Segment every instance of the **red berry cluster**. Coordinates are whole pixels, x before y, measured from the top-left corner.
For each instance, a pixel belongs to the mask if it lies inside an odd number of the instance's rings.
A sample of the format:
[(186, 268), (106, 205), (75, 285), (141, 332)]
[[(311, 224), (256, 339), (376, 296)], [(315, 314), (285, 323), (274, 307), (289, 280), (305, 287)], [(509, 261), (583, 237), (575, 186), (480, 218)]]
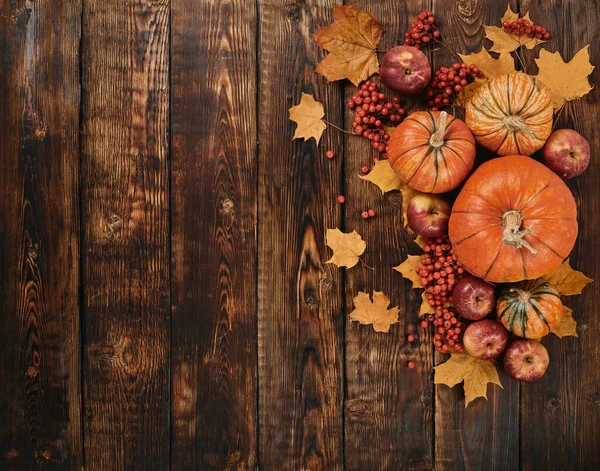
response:
[(423, 10), (418, 16), (416, 20), (412, 23), (410, 31), (405, 34), (404, 45), (412, 46), (420, 50), (421, 44), (429, 43), (434, 38), (440, 38), (440, 33), (434, 25), (435, 19), (432, 12)]
[(416, 271), (421, 277), (420, 281), (423, 288), (425, 288), (425, 296), (431, 306), (435, 307), (442, 306), (443, 303), (451, 301), (451, 294), (455, 285), (462, 277), (464, 273), (464, 269), (454, 254), (452, 247), (447, 237), (442, 238), (429, 239), (427, 244), (424, 248), (425, 254), (422, 261), (422, 266), (416, 267)]
[(431, 322), (434, 327), (434, 335), (433, 342), (438, 352), (448, 352), (451, 348), (458, 352), (463, 352), (464, 348), (460, 341), (460, 335), (463, 330), (464, 324), (458, 319), (457, 314), (452, 307), (447, 308), (440, 306), (436, 306), (436, 310), (435, 314), (429, 314), (426, 319), (421, 322), (421, 327), (426, 329)]
[(406, 111), (400, 106), (400, 98), (394, 97), (392, 101), (386, 101), (385, 95), (378, 90), (377, 84), (374, 81), (368, 80), (360, 87), (360, 89), (348, 102), (349, 109), (356, 109), (356, 114), (353, 122), (353, 126), (355, 134), (364, 136), (370, 140), (372, 147), (382, 153), (382, 158), (387, 158), (387, 146), (390, 136), (383, 127), (384, 122), (397, 122), (401, 121)]
[(530, 21), (524, 18), (519, 18), (515, 21), (511, 22), (506, 21), (502, 22), (502, 26), (505, 32), (512, 34), (519, 35), (526, 35), (530, 38), (544, 39), (545, 40), (551, 37), (550, 33), (543, 27), (539, 26), (533, 26)]
[(428, 100), (428, 105), (431, 109), (436, 111), (443, 107), (452, 103), (456, 94), (460, 92), (469, 82), (470, 78), (480, 77), (482, 74), (481, 70), (474, 64), (468, 66), (464, 63), (454, 63), (450, 68), (446, 67), (442, 67), (435, 71), (434, 76), (426, 91), (426, 96)]

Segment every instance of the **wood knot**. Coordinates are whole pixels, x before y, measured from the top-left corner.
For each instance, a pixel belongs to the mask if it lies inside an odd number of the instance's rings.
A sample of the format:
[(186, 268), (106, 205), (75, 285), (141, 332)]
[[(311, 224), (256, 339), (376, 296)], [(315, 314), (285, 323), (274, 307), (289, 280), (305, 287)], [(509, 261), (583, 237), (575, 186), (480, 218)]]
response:
[(553, 397), (548, 400), (548, 407), (555, 409), (559, 407), (561, 404), (561, 400), (557, 397)]
[(458, 10), (461, 15), (465, 17), (469, 17), (473, 15), (476, 9), (478, 4), (477, 0), (459, 0), (457, 6), (458, 6)]
[(49, 460), (51, 459), (52, 455), (50, 451), (51, 450), (45, 450), (40, 454), (42, 455), (44, 459)]
[(17, 449), (13, 448), (11, 449), (10, 449), (6, 452), (6, 456), (8, 460), (13, 461), (17, 459), (19, 455), (19, 453)]
[(40, 119), (38, 124), (35, 130), (34, 131), (34, 137), (37, 139), (42, 139), (47, 133), (47, 127), (43, 120)]
[(33, 366), (29, 366), (26, 371), (25, 374), (28, 378), (33, 379), (39, 374), (39, 370), (38, 368)]
[(318, 298), (315, 291), (312, 287), (308, 286), (310, 287), (306, 287), (303, 294), (304, 302), (309, 306), (312, 311), (316, 311), (319, 307), (319, 303)]
[(37, 244), (33, 244), (28, 247), (28, 258), (34, 260), (37, 258), (39, 250), (39, 244), (35, 243)]
[(116, 214), (112, 214), (109, 219), (109, 221), (104, 230), (105, 237), (110, 240), (116, 240), (121, 238), (123, 223), (122, 219)]
[(228, 198), (226, 198), (222, 203), (222, 210), (223, 214), (228, 214), (232, 212), (234, 207), (234, 204), (232, 200)]
[(358, 421), (363, 420), (371, 420), (373, 413), (372, 407), (370, 403), (361, 399), (349, 399), (345, 401), (346, 417), (352, 420)]
[(283, 12), (287, 19), (291, 21), (296, 22), (300, 19), (300, 10), (301, 12), (300, 6), (296, 3), (292, 3), (284, 6), (283, 7)]
[(580, 332), (586, 332), (588, 329), (588, 325), (587, 321), (582, 321), (577, 323), (577, 330)]

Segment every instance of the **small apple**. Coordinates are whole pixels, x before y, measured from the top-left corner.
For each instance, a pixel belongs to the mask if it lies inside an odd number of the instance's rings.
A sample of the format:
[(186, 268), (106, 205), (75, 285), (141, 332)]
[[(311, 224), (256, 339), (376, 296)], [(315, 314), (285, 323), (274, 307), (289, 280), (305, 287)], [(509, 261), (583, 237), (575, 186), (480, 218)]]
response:
[(403, 95), (414, 95), (420, 92), (426, 87), (430, 80), (431, 76), (431, 66), (425, 54), (416, 48), (409, 46), (396, 46), (388, 51), (384, 56), (380, 70), (381, 81), (389, 88)]
[(454, 287), (452, 294), (454, 307), (459, 314), (463, 317), (470, 320), (478, 320), (483, 318), (493, 311), (496, 305), (495, 289), (492, 285), (479, 278), (472, 276), (467, 276), (459, 281)]
[(447, 235), (448, 231), (448, 224), (451, 208), (447, 201), (438, 195), (426, 194), (419, 194), (411, 199), (407, 209), (407, 221), (410, 228), (416, 233), (428, 238), (435, 238)]
[(473, 357), (486, 360), (498, 357), (505, 349), (508, 344), (509, 336), (507, 331), (501, 323), (488, 319), (471, 323), (464, 332), (463, 341), (465, 350)]
[(590, 159), (590, 146), (588, 142), (582, 135), (571, 129), (561, 129), (552, 133), (546, 143), (542, 150), (542, 154), (544, 162), (548, 167), (560, 176), (565, 179), (573, 178), (582, 174), (588, 166)]
[(520, 381), (531, 382), (540, 378), (544, 375), (549, 363), (549, 358), (547, 350), (542, 344), (535, 340), (528, 339), (526, 340), (519, 340), (512, 342), (506, 351), (504, 358), (504, 370), (514, 378)]

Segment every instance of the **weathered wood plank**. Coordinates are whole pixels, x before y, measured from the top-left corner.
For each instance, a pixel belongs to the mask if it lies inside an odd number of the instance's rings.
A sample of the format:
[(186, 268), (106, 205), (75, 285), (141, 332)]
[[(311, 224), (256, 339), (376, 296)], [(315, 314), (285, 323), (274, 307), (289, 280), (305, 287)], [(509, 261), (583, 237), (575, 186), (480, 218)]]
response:
[[(443, 470), (465, 469), (469, 470), (490, 469), (498, 470), (515, 469), (519, 467), (519, 419), (518, 414), (519, 384), (500, 371), (500, 378), (504, 389), (488, 384), (488, 400), (480, 398), (465, 408), (463, 387), (457, 386), (451, 389), (443, 385), (437, 385), (435, 389), (435, 457), (436, 469)], [(474, 0), (459, 2), (440, 1), (433, 1), (433, 11), (442, 32), (454, 51), (462, 53), (479, 52), (482, 46), (489, 46), (489, 42), (484, 40), (485, 33), (482, 25), (498, 25), (506, 9), (506, 3)], [(434, 69), (450, 65), (460, 59), (445, 49), (441, 49), (434, 54)], [(495, 156), (494, 154), (478, 147), (476, 165)], [(436, 353), (436, 364), (445, 361), (449, 356)], [(455, 110), (462, 119), (464, 114)], [(512, 7), (516, 11), (516, 1)]]
[(301, 92), (313, 94), (317, 100), (323, 102), (328, 120), (341, 127), (341, 88), (335, 84), (328, 84), (313, 70), (323, 54), (309, 34), (332, 21), (331, 8), (334, 2), (320, 0), (285, 4), (272, 0), (260, 2), (260, 91), (258, 105), (259, 131), (259, 276), (258, 280), (259, 416), (259, 465), (266, 470), (285, 469), (342, 470), (342, 328), (344, 315), (342, 301), (342, 270), (324, 263), (332, 254), (325, 246), (325, 230), (340, 226), (340, 209), (335, 200), (339, 193), (342, 159), (326, 160), (325, 151), (330, 148), (342, 155), (341, 134), (330, 127), (324, 134), (318, 147), (313, 139), (292, 141), (295, 124), (288, 120), (288, 108), (300, 102)]
[(0, 469), (80, 469), (83, 460), (80, 418), (81, 414), (79, 360), (79, 201), (78, 194), (79, 102), (79, 39), (81, 2), (48, 3), (44, 2), (15, 1), (0, 3), (0, 181), (0, 378)]
[(82, 102), (82, 216), (84, 223), (83, 239), (84, 327), (85, 344), (83, 372), (86, 470), (149, 469), (164, 470), (169, 468), (169, 223), (168, 187), (169, 57), (169, 0), (155, 2), (90, 0), (84, 3)]
[[(391, 192), (383, 196), (377, 187), (358, 178), (361, 165), (373, 165), (373, 158), (379, 155), (364, 137), (346, 135), (346, 160), (345, 177), (347, 188), (345, 223), (347, 231), (357, 230), (367, 242), (367, 249), (363, 258), (374, 270), (359, 265), (347, 272), (346, 301), (348, 315), (353, 310), (353, 299), (359, 291), (383, 291), (391, 300), (391, 307), (398, 305), (400, 309), (399, 323), (392, 326), (388, 334), (377, 333), (369, 326), (360, 326), (346, 318), (346, 334), (345, 465), (347, 470), (367, 470), (432, 469), (433, 400), (431, 338), (416, 331), (420, 293), (413, 290), (392, 267), (400, 263), (407, 256), (410, 239), (403, 227), (400, 192)], [(379, 47), (385, 51), (403, 41), (403, 35), (416, 15), (427, 6), (427, 2), (385, 2), (361, 0), (356, 2), (357, 6), (373, 14), (383, 26), (385, 32)], [(370, 207), (376, 209), (377, 217), (366, 221), (361, 219), (360, 212)], [(408, 331), (417, 333), (418, 340), (411, 345), (406, 339)], [(350, 83), (346, 88), (347, 100), (357, 91)], [(346, 116), (347, 129), (354, 118), (354, 112), (347, 110)], [(417, 367), (410, 371), (407, 366), (408, 361), (414, 361)], [(393, 94), (382, 85), (381, 89), (390, 99)], [(416, 110), (419, 105), (415, 103), (411, 106)]]
[(178, 0), (172, 3), (172, 241), (172, 428), (172, 469), (222, 469), (251, 470), (256, 468), (257, 351), (256, 346), (256, 249), (257, 158), (256, 137), (256, 16), (254, 3), (241, 0), (231, 2)]
[[(578, 338), (569, 337), (560, 339), (552, 335), (542, 341), (550, 355), (550, 364), (544, 377), (531, 385), (521, 385), (521, 453), (523, 469), (533, 470), (542, 468), (541, 463), (546, 463), (545, 469), (565, 470), (570, 469), (598, 469), (600, 462), (600, 374), (598, 367), (600, 360), (600, 314), (598, 306), (598, 281), (586, 288), (582, 295), (567, 298), (566, 304), (574, 310), (574, 317), (578, 323)], [(597, 68), (590, 78), (595, 88), (580, 101), (567, 104), (561, 114), (554, 129), (571, 128), (576, 130), (590, 141), (592, 160), (584, 175), (566, 182), (576, 198), (578, 207), (579, 237), (571, 256), (571, 265), (593, 278), (599, 279), (600, 261), (595, 249), (600, 239), (600, 207), (598, 189), (600, 169), (595, 158), (600, 152), (600, 133), (596, 124), (600, 109), (600, 95)], [(559, 51), (565, 60), (569, 60), (585, 45), (590, 44), (591, 63), (600, 66), (600, 52), (598, 48), (598, 1), (580, 2), (573, 0), (560, 2), (554, 1), (526, 0), (519, 3), (521, 14), (529, 12), (533, 21), (547, 28), (554, 36), (543, 46), (550, 51)], [(533, 59), (539, 55), (539, 48), (527, 55), (528, 72), (536, 74), (537, 70)]]

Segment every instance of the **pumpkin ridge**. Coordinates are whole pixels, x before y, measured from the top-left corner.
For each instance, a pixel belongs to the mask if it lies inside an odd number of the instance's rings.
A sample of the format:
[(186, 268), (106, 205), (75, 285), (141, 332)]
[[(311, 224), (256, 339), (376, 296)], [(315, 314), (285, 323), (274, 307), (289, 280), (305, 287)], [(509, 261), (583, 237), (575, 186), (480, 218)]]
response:
[(484, 201), (489, 205), (501, 213), (503, 214), (507, 211), (500, 209), (487, 200), (487, 199), (480, 195), (471, 191), (468, 189), (464, 187), (463, 187), (462, 191), (464, 191), (483, 200)]
[[(519, 144), (516, 133), (516, 130), (513, 131), (513, 136), (518, 153), (521, 154), (521, 150)], [(530, 134), (531, 136), (531, 133)]]
[(491, 264), (485, 273), (483, 277), (483, 279), (485, 279), (492, 269), (495, 264), (502, 249), (502, 246), (500, 246), (496, 255), (493, 260)]
[(487, 231), (491, 229), (494, 229), (498, 226), (491, 226), (476, 232), (466, 237), (455, 243), (455, 245), (459, 245), (466, 240), (467, 240), (483, 232)]
[(427, 110), (427, 112), (431, 120), (432, 124), (432, 132), (430, 132), (431, 135), (434, 134), (437, 129), (435, 118), (434, 119), (433, 115), (430, 110)]
[[(452, 212), (454, 213), (463, 214), (474, 214), (481, 215), (498, 218), (501, 219), (501, 216), (491, 214), (487, 213), (482, 213), (480, 212), (470, 211), (456, 210)], [(552, 218), (548, 218), (546, 219), (550, 219)]]
[[(478, 106), (476, 105), (471, 101), (471, 104), (472, 106), (475, 110), (491, 120), (495, 121), (500, 119), (503, 117), (501, 116), (495, 116), (491, 115), (484, 111)], [(506, 116), (504, 113), (503, 116)]]
[(496, 154), (498, 151), (502, 146), (508, 137), (509, 135), (509, 133), (508, 128), (504, 137), (498, 146), (494, 151)]
[(542, 313), (538, 307), (535, 301), (535, 299), (530, 299), (529, 302), (530, 306), (533, 308), (536, 313), (546, 325), (548, 328), (549, 333), (551, 330), (549, 323), (545, 316)]
[(435, 175), (434, 184), (432, 190), (432, 191), (435, 190), (439, 176), (439, 162), (438, 158), (439, 148), (436, 147), (434, 150), (434, 157)]
[(560, 295), (555, 293), (551, 291), (536, 291), (536, 295), (541, 294), (547, 294), (552, 295), (560, 299)]
[(403, 121), (410, 121), (418, 123), (420, 125), (431, 135), (431, 130), (421, 122), (413, 118), (408, 117)]
[(550, 183), (547, 183), (546, 186), (545, 186), (533, 196), (523, 205), (522, 205), (520, 209), (523, 210), (537, 197), (544, 191), (549, 187), (550, 187)]
[[(510, 115), (512, 114), (510, 100), (510, 80), (508, 79), (506, 80), (507, 84), (507, 96), (508, 114)], [(488, 83), (489, 85), (489, 82)]]
[(546, 247), (556, 255), (562, 259), (564, 260), (566, 257), (556, 252), (555, 250), (532, 233), (531, 232), (527, 234), (534, 238), (539, 242)]
[(531, 89), (523, 105), (519, 111), (516, 113), (519, 115), (521, 115), (523, 111), (527, 106), (532, 95), (536, 88), (535, 78), (531, 77), (534, 79), (531, 81), (532, 85)]
[(442, 146), (448, 149), (458, 156), (468, 169), (468, 165), (467, 164), (459, 153), (454, 149), (446, 145)]
[[(508, 116), (508, 114), (503, 112), (501, 107), (496, 98), (494, 93), (492, 92), (490, 84), (492, 82), (490, 81), (487, 82), (487, 87), (493, 101), (498, 108), (500, 112), (503, 116)], [(510, 102), (509, 104), (509, 112), (510, 110)], [(507, 84), (509, 81), (510, 80), (507, 80)]]
[(404, 152), (397, 157), (394, 163), (398, 161), (399, 158), (409, 152), (419, 148), (422, 147), (428, 146), (429, 145), (428, 142), (427, 142), (411, 148), (406, 149)]
[(527, 279), (527, 272), (524, 258), (524, 254), (523, 250), (520, 250), (520, 252), (522, 264), (524, 274), (524, 278)]
[(431, 145), (429, 149), (423, 158), (421, 162), (411, 177), (406, 182), (407, 186), (410, 182), (420, 170), (424, 163), (431, 154), (434, 149)]

